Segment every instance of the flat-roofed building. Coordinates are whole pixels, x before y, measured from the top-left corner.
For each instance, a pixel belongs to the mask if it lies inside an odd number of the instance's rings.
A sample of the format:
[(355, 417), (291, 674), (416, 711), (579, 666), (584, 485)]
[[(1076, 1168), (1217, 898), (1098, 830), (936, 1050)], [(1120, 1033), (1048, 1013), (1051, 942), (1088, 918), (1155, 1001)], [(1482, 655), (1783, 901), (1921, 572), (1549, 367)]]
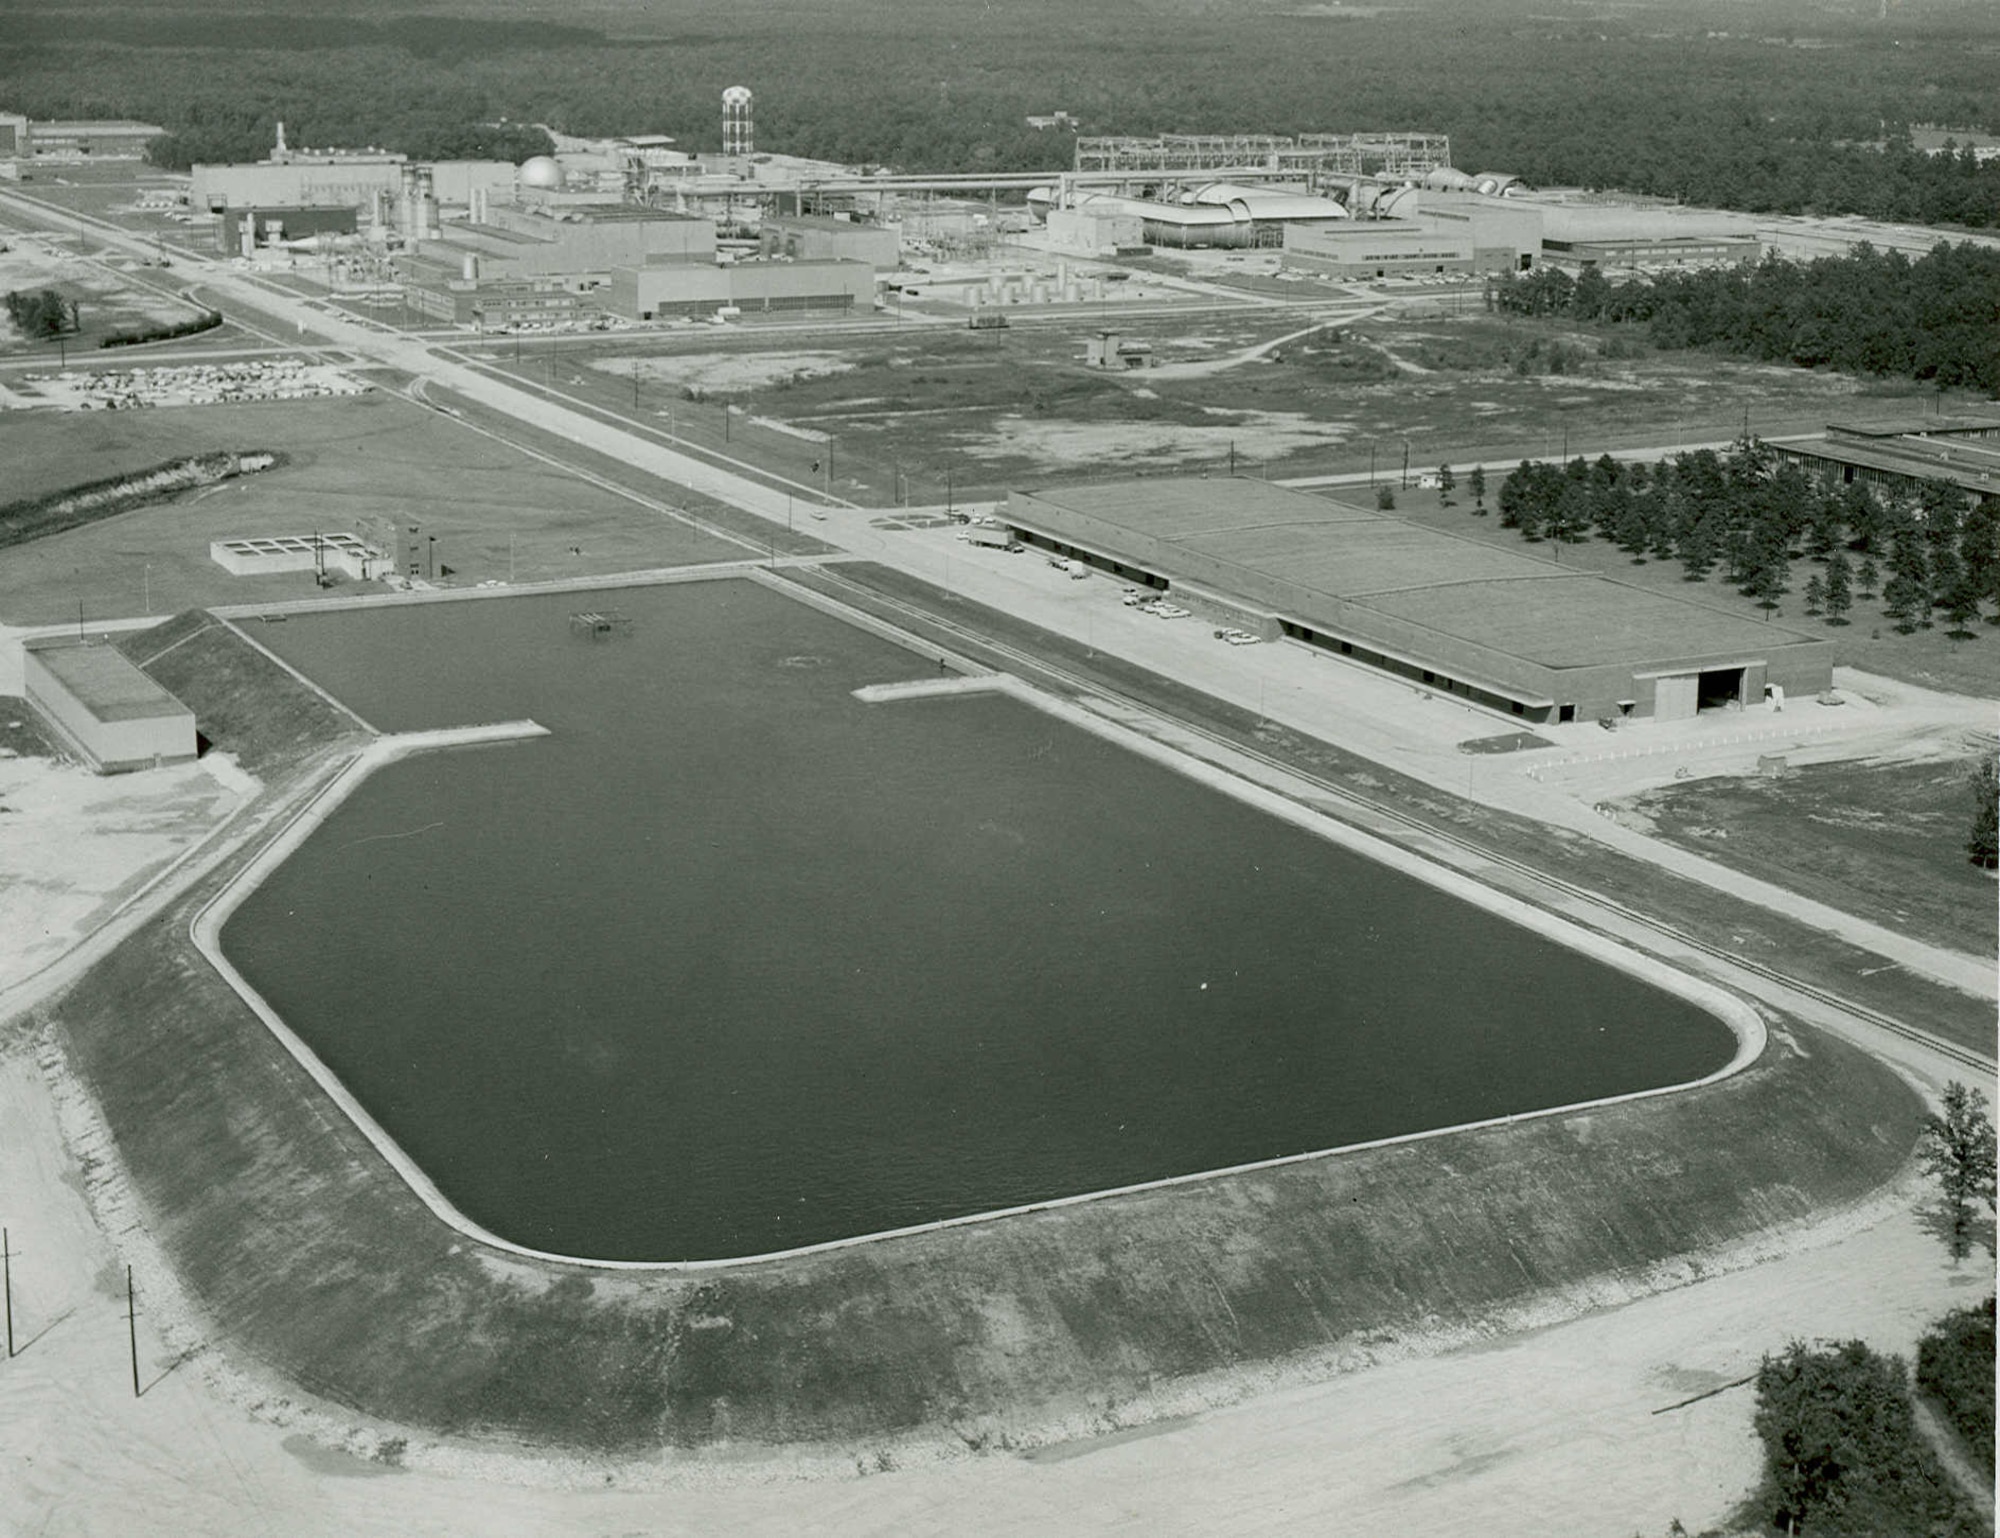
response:
[(791, 215), (766, 215), (759, 227), (760, 254), (803, 260), (847, 260), (867, 262), (879, 271), (894, 271), (900, 262), (900, 241), (895, 229), (838, 218)]
[(25, 642), (23, 656), (24, 696), (64, 742), (101, 773), (124, 772), (195, 759), (198, 749), (194, 713), (103, 639), (45, 638)]
[(725, 265), (624, 268), (614, 273), (605, 297), (605, 308), (628, 319), (641, 320), (704, 315), (731, 308), (748, 313), (790, 311), (872, 312), (876, 289), (875, 270), (869, 263), (852, 261), (744, 262)]
[(128, 120), (66, 120), (32, 121), (18, 118), (11, 120), (26, 127), (16, 132), (14, 156), (18, 159), (73, 163), (88, 160), (142, 160), (151, 141), (166, 133), (160, 125)]
[(2000, 417), (1952, 416), (1873, 424), (1832, 422), (1821, 439), (1771, 444), (1775, 456), (1846, 483), (1858, 481), (1912, 488), (1928, 480), (1943, 480), (1976, 497), (2000, 495)]
[(1476, 270), (1476, 243), (1469, 229), (1441, 228), (1423, 220), (1384, 219), (1283, 226), (1284, 263), (1288, 266), (1339, 278), (1367, 280), (1402, 274), (1468, 273)]
[(1669, 719), (1762, 700), (1770, 684), (1797, 695), (1831, 686), (1831, 642), (1396, 518), (1250, 479), (1177, 477), (1010, 493), (1004, 518), (1017, 539), (1172, 594), (1194, 612), (1333, 653), (1512, 716), (1541, 722), (1652, 716)]

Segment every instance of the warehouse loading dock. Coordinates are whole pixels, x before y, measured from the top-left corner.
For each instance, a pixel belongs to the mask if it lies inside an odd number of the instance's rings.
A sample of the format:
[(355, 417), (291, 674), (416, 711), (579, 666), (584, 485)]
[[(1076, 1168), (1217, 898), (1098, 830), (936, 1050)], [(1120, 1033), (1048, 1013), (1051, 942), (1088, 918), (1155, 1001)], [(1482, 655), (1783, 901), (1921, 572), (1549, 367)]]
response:
[(1769, 685), (1797, 695), (1830, 688), (1833, 647), (1828, 641), (1516, 552), (1257, 480), (1233, 478), (1148, 478), (1143, 480), (1010, 493), (1005, 517), (1016, 538), (1132, 582), (1169, 590), (1193, 609), (1268, 636), (1281, 636), (1517, 719), (1542, 722), (1685, 716), (1763, 698)]

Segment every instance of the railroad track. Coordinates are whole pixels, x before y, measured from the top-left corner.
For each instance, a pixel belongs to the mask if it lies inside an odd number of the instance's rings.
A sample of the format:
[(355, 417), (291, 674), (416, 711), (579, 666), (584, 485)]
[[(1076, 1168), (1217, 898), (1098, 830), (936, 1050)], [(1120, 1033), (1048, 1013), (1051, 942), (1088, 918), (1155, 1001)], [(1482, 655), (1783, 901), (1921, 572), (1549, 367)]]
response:
[[(1681, 928), (1472, 839), (1446, 831), (1392, 805), (1177, 714), (1174, 726), (1235, 756), (1251, 760), (1384, 822), (1453, 846), (1478, 859), (1515, 873), (1544, 889), (1581, 902), (1831, 1008), (1964, 1066), (1990, 1076), (1996, 1069), (1995, 1058), (1917, 1028), (1880, 1011), (1705, 940)], [(873, 589), (830, 566), (816, 568), (819, 581), (844, 589), (865, 602), (954, 637), (970, 649), (997, 656), (1021, 672), (1050, 679), (1068, 691), (1107, 698), (1149, 714), (1161, 714), (1159, 707), (920, 605)], [(1441, 864), (1418, 847), (1409, 851)]]

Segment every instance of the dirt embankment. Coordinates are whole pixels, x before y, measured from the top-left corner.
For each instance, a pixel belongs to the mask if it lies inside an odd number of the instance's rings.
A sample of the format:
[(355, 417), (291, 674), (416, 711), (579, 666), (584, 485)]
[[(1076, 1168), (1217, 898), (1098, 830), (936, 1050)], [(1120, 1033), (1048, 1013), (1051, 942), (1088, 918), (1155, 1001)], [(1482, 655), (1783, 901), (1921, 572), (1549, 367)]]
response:
[(195, 712), (199, 734), (206, 744), (234, 753), (241, 767), (281, 790), (280, 781), (328, 750), (357, 743), (365, 733), (358, 720), (314, 691), (207, 611), (191, 610), (148, 630), (126, 633), (115, 640), (118, 649)]
[(131, 511), (173, 496), (280, 465), (284, 456), (269, 451), (223, 452), (179, 458), (153, 467), (63, 489), (0, 506), (0, 547), (20, 544)]
[(55, 1040), (106, 1119), (119, 1159), (94, 1174), (131, 1201), (219, 1342), (332, 1402), (418, 1430), (612, 1454), (718, 1444), (889, 1445), (901, 1439), (1013, 1445), (1125, 1423), (1287, 1373), (1328, 1373), (1407, 1337), (1475, 1333), (1500, 1316), (1552, 1316), (1698, 1275), (1700, 1253), (1870, 1192), (1897, 1171), (1912, 1145), (1922, 1107), (1903, 1083), (1853, 1049), (1795, 1028), (1747, 1072), (1696, 1093), (1357, 1154), (761, 1266), (682, 1275), (607, 1274), (489, 1254), (436, 1221), (187, 944), (186, 923), (197, 893), (87, 975), (55, 1009)]

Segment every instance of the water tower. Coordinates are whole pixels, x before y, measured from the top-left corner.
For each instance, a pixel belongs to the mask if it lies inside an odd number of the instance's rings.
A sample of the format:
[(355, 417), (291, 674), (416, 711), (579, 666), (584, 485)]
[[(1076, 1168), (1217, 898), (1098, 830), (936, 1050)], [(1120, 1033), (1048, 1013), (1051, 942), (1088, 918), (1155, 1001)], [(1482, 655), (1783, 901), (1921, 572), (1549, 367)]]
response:
[(752, 117), (753, 95), (749, 87), (733, 86), (723, 91), (723, 154), (728, 157), (747, 157), (753, 154), (753, 128)]

